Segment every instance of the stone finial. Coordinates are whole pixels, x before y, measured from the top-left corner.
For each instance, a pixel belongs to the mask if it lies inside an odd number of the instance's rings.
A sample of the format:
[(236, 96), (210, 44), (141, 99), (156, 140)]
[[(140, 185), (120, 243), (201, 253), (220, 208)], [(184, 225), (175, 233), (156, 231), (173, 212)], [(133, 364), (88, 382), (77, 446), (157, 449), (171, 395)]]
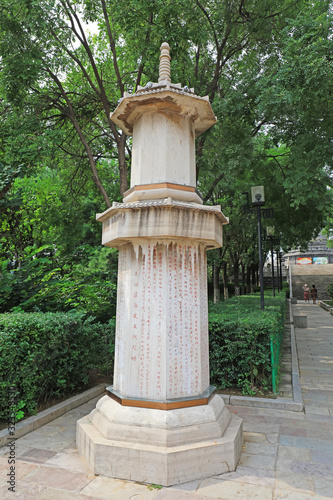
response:
[(165, 42), (161, 45), (160, 49), (161, 51), (159, 69), (159, 77), (158, 82), (165, 81), (171, 82), (170, 75), (170, 60), (171, 58), (169, 52), (170, 52), (170, 48), (169, 43)]

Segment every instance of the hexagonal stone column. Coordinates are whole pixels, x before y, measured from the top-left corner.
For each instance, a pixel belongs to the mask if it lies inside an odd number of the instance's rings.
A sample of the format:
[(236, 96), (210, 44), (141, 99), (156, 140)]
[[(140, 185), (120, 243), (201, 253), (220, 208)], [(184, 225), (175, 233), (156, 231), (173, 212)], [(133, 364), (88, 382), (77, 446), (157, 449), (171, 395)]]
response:
[(112, 115), (112, 119), (128, 135), (133, 135), (133, 157), (130, 189), (125, 194), (123, 203), (117, 203), (96, 218), (103, 224), (102, 244), (119, 249), (116, 342), (113, 386), (107, 387), (107, 395), (100, 400), (92, 413), (77, 422), (77, 442), (80, 453), (86, 458), (95, 474), (163, 485), (167, 486), (207, 476), (235, 470), (242, 446), (242, 421), (228, 412), (221, 397), (215, 394), (209, 380), (209, 358), (206, 250), (222, 246), (222, 226), (229, 222), (218, 206), (204, 206), (196, 189), (195, 170), (195, 138), (216, 122), (209, 100), (196, 96), (192, 90), (170, 82), (169, 45), (162, 44), (159, 82), (149, 84), (132, 95), (126, 95)]

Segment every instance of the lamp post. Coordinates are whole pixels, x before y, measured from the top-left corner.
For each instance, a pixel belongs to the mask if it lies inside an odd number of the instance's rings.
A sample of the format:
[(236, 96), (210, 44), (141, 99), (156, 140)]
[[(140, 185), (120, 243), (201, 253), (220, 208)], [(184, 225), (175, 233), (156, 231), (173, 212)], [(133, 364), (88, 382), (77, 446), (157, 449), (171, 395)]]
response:
[(251, 192), (252, 206), (257, 208), (258, 232), (258, 237), (259, 259), (259, 268), (260, 284), (261, 306), (261, 310), (264, 310), (264, 289), (263, 274), (262, 251), (261, 225), (261, 207), (265, 206), (264, 186), (256, 186), (251, 188)]
[(280, 263), (281, 255), (282, 255), (280, 252), (280, 241), (281, 241), (279, 237), (275, 238), (274, 239), (273, 244), (277, 247), (276, 249), (277, 269), (277, 281), (278, 291), (279, 293), (282, 289), (282, 282), (280, 274), (281, 274), (281, 261)]
[(277, 262), (277, 280), (278, 288), (278, 292), (280, 292), (280, 283), (279, 266), (279, 251), (277, 248), (276, 252)]
[(273, 295), (275, 298), (275, 285), (274, 266), (274, 262), (273, 243), (273, 239), (275, 231), (275, 230), (274, 226), (268, 226), (266, 229), (267, 237), (269, 237), (270, 241), (271, 252), (272, 272), (272, 283)]
[(280, 288), (282, 292), (282, 258), (283, 254), (280, 250), (279, 254), (280, 258)]

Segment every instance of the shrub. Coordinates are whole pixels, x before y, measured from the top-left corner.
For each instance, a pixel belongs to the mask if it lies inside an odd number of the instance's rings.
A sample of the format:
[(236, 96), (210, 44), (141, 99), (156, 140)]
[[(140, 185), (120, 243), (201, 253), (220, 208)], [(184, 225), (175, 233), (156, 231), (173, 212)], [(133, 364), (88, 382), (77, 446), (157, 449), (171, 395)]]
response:
[(285, 294), (281, 293), (276, 297), (265, 297), (265, 311), (260, 311), (260, 298), (256, 296), (242, 296), (226, 301), (221, 304), (210, 304), (209, 322), (210, 342), (210, 360), (211, 382), (219, 388), (237, 387), (241, 389), (244, 394), (254, 394), (260, 389), (271, 389), (272, 383), (271, 340), (275, 350), (279, 348), (284, 329), (285, 309)]
[(117, 251), (106, 248), (95, 248), (88, 245), (84, 245), (74, 248), (70, 256), (58, 256), (54, 246), (46, 245), (40, 248), (31, 247), (25, 248), (25, 254), (21, 268), (12, 268), (13, 263), (8, 261), (0, 262), (0, 313), (11, 312), (62, 312), (79, 311), (92, 316), (104, 323), (114, 316), (116, 311), (116, 286), (117, 276), (116, 272), (117, 258)]
[(16, 404), (26, 415), (35, 413), (39, 404), (49, 398), (63, 396), (85, 388), (89, 379), (88, 371), (93, 368), (100, 367), (113, 360), (114, 342), (114, 320), (110, 320), (107, 324), (94, 323), (94, 318), (85, 318), (82, 313), (8, 313), (0, 315), (0, 418), (6, 418), (6, 407), (8, 403), (8, 390), (12, 393), (14, 387)]
[(282, 284), (282, 289), (285, 294), (288, 299), (290, 298), (290, 289), (289, 282), (285, 281), (283, 281)]
[(333, 284), (331, 284), (327, 286), (327, 291), (332, 301), (333, 299)]

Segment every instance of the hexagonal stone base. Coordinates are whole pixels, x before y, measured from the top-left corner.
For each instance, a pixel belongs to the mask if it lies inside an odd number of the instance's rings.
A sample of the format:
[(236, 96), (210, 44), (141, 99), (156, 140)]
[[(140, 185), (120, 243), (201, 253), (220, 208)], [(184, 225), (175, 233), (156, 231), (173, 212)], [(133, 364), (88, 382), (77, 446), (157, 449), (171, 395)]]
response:
[(94, 474), (123, 479), (168, 486), (235, 470), (241, 453), (243, 439), (242, 420), (229, 414), (221, 397), (216, 394), (207, 405), (174, 410), (158, 410), (142, 408), (123, 407), (107, 396), (101, 399), (92, 413), (77, 422), (77, 445), (80, 453), (87, 461)]

